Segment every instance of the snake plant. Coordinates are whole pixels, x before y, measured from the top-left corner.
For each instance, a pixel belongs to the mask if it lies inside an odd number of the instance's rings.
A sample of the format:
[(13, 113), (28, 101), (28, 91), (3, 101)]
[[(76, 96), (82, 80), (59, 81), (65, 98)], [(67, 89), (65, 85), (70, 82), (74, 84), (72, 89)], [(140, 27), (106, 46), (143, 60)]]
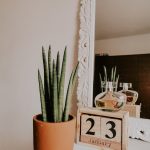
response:
[(42, 80), (42, 78), (39, 70), (38, 69), (38, 74), (39, 88), (41, 104), (42, 118), (44, 122), (62, 122), (67, 121), (69, 120), (69, 116), (71, 101), (73, 92), (77, 78), (78, 64), (77, 65), (75, 69), (71, 73), (67, 89), (66, 94), (64, 89), (65, 85), (66, 63), (67, 57), (67, 49), (65, 46), (62, 63), (60, 68), (60, 56), (58, 51), (57, 55), (57, 59), (56, 60), (51, 58), (51, 47), (49, 47), (48, 52), (48, 58), (47, 60), (45, 49), (44, 51), (44, 47), (42, 47), (43, 68), (44, 72), (44, 80)]
[(106, 84), (107, 81), (115, 83), (116, 87), (115, 85), (115, 91), (117, 91), (117, 88), (119, 79), (119, 75), (116, 74), (116, 66), (111, 68), (111, 74), (109, 77), (106, 66), (102, 66), (104, 67), (104, 77), (103, 79), (101, 74), (99, 74), (100, 82), (102, 91), (103, 93), (103, 89)]

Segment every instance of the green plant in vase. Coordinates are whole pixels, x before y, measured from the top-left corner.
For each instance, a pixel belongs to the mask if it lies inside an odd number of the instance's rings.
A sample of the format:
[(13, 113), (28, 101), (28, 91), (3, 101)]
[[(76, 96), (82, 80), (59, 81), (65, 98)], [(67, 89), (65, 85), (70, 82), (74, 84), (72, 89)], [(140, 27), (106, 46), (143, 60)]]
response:
[(117, 91), (117, 89), (119, 78), (119, 74), (116, 73), (117, 68), (115, 67), (117, 66), (112, 67), (111, 69), (111, 73), (109, 76), (108, 71), (106, 67), (107, 66), (103, 66), (104, 72), (104, 74), (103, 79), (101, 73), (99, 73), (100, 82), (102, 93), (104, 90), (105, 86), (107, 82), (112, 82), (114, 86), (115, 91)]

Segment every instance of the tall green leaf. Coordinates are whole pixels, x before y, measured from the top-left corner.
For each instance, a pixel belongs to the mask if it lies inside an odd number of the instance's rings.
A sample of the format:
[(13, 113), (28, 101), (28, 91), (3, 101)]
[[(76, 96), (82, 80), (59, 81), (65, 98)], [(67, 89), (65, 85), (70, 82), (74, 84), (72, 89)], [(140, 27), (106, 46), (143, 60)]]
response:
[(58, 93), (57, 84), (56, 69), (55, 61), (53, 59), (53, 104), (54, 118), (54, 122), (57, 122), (58, 120), (58, 108), (59, 110), (58, 105)]
[(74, 71), (72, 71), (69, 82), (67, 90), (67, 92), (65, 101), (65, 105), (63, 115), (63, 121), (68, 121), (69, 117), (70, 108), (72, 96), (73, 95), (73, 91), (75, 87), (75, 85), (77, 78), (78, 69), (79, 63), (78, 63)]
[(49, 46), (48, 53), (48, 62), (49, 76), (49, 84), (51, 87), (52, 81), (52, 69), (51, 56), (51, 46)]
[(59, 96), (58, 101), (59, 105), (58, 103), (59, 107), (59, 114), (58, 112), (59, 116), (59, 120), (62, 120), (63, 111), (63, 107), (64, 95), (64, 89), (65, 79), (66, 65), (67, 50), (66, 46), (64, 51), (62, 64), (61, 71), (60, 81), (59, 86)]
[(115, 82), (116, 78), (116, 67), (115, 65), (114, 71), (113, 78), (112, 82)]
[(100, 82), (102, 93), (103, 91), (104, 86), (103, 88), (103, 82), (101, 74), (99, 73)]
[(59, 89), (60, 75), (60, 55), (58, 51), (57, 55), (56, 68), (57, 78), (57, 82), (58, 92), (58, 96), (59, 94)]
[(114, 68), (112, 66), (111, 73), (111, 81), (113, 81), (114, 75)]
[(105, 66), (103, 66), (104, 68), (104, 72), (105, 82), (107, 82), (107, 70)]
[[(50, 93), (49, 88), (49, 73), (48, 69), (46, 56), (45, 51), (43, 46), (42, 49), (42, 55), (43, 61), (44, 75), (44, 84), (45, 96), (45, 100), (47, 104), (46, 107), (47, 116), (51, 116), (50, 115), (50, 95), (49, 91)], [(49, 118), (51, 117), (47, 117)]]
[(54, 113), (53, 115), (54, 112), (53, 109), (53, 94), (52, 90), (53, 92), (52, 86), (53, 88), (53, 81), (52, 77), (53, 77), (52, 69), (52, 65), (51, 52), (51, 46), (49, 46), (48, 53), (48, 64), (49, 78), (49, 108), (50, 106), (49, 113), (49, 121), (52, 122), (53, 120)]
[(45, 96), (44, 91), (42, 80), (39, 69), (38, 71), (38, 75), (39, 87), (39, 91), (40, 95), (41, 105), (42, 115), (43, 121), (47, 122), (47, 117), (46, 106), (45, 98), (44, 94)]
[(46, 57), (45, 51), (43, 46), (42, 48), (42, 53), (43, 61), (44, 75), (44, 84), (45, 94), (45, 98), (48, 99), (49, 99), (49, 89), (48, 91), (49, 87), (49, 80), (48, 69)]
[(118, 83), (119, 79), (119, 75), (118, 75), (115, 82), (116, 82), (115, 92), (116, 90), (117, 92)]

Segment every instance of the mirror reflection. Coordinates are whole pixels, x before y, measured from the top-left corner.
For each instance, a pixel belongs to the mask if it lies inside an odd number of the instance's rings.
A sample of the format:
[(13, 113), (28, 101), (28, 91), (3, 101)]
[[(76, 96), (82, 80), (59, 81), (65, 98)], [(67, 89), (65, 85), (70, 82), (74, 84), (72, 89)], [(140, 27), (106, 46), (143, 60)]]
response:
[[(95, 99), (97, 96), (100, 100), (100, 95), (106, 87), (103, 81), (116, 81), (118, 75), (119, 75), (117, 83), (117, 91), (115, 86), (114, 88), (115, 92), (124, 92), (124, 94), (128, 94), (126, 100), (130, 110), (134, 111), (135, 108), (137, 113), (135, 117), (150, 118), (150, 55), (150, 1), (148, 0), (140, 1), (142, 0), (129, 0), (123, 1), (117, 0), (113, 1), (107, 0), (96, 0), (96, 15), (95, 38), (95, 64), (94, 85), (94, 89), (93, 94), (94, 100), (93, 102), (95, 106), (97, 104), (101, 107), (118, 107), (122, 104), (115, 102), (110, 102), (105, 103), (101, 101), (97, 103)], [(134, 93), (138, 93), (137, 99), (135, 101)], [(132, 107), (134, 105), (137, 107)], [(129, 84), (122, 84), (127, 83)]]

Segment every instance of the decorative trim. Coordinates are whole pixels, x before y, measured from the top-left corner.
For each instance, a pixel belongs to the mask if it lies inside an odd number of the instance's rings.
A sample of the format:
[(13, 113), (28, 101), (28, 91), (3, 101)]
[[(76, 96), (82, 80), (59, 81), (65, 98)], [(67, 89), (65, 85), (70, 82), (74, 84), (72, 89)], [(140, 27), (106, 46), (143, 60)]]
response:
[[(95, 37), (94, 39), (95, 31), (95, 0), (81, 0), (80, 15), (80, 26), (79, 37), (80, 35), (79, 44), (79, 49), (78, 56), (79, 66), (78, 77), (79, 77), (78, 81), (79, 81), (77, 90), (78, 106), (83, 105), (81, 106), (92, 107), (93, 105), (93, 89), (94, 61), (94, 45)], [(150, 120), (147, 119), (129, 118), (129, 135), (131, 138), (135, 138), (150, 142)]]
[(92, 12), (95, 12), (95, 0), (81, 0), (80, 15), (80, 23), (79, 38), (80, 36), (79, 43), (79, 50), (78, 54), (79, 68), (78, 74), (79, 78), (78, 80), (79, 82), (77, 90), (78, 104), (78, 105), (87, 106), (91, 106), (92, 108), (93, 102), (92, 103), (93, 96), (93, 84), (90, 83), (93, 83), (94, 65), (94, 41), (95, 37), (94, 39), (95, 32), (94, 34), (95, 24), (95, 13)]

